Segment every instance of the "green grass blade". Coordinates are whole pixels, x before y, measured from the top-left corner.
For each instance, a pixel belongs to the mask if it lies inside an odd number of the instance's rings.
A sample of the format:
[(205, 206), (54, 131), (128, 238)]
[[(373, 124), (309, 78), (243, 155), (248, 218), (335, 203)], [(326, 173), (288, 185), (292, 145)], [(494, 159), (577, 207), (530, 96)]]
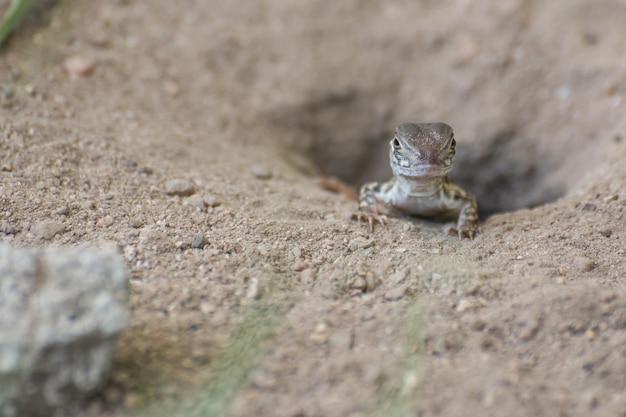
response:
[(6, 38), (16, 26), (32, 4), (32, 0), (12, 0), (7, 11), (0, 24), (0, 46)]

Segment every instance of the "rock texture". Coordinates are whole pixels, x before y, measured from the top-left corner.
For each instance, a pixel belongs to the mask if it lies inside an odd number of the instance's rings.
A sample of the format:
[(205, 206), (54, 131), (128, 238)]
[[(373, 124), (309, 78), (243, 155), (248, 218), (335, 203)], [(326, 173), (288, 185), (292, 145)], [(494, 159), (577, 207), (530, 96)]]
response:
[(122, 259), (113, 249), (57, 249), (37, 250), (19, 249), (0, 244), (0, 416), (7, 417), (63, 415), (74, 404), (101, 383), (109, 370), (117, 336), (129, 323), (128, 296), (128, 274)]

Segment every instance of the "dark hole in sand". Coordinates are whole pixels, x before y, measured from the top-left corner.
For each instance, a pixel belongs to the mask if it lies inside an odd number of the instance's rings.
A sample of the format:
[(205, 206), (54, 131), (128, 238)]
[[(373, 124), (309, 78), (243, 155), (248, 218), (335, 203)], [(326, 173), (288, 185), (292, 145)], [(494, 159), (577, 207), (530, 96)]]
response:
[[(380, 102), (380, 96), (376, 99), (366, 94), (350, 90), (345, 92), (321, 95), (298, 107), (274, 112), (271, 117), (276, 124), (289, 130), (287, 148), (292, 152), (291, 160), (309, 172), (321, 175), (338, 177), (358, 189), (363, 183), (373, 181), (387, 181), (391, 176), (388, 155), (388, 143), (395, 129), (392, 105), (375, 107), (371, 103)], [(457, 138), (457, 157), (451, 177), (469, 191), (473, 192), (478, 199), (480, 214), (483, 219), (491, 214), (538, 206), (554, 200), (564, 194), (567, 186), (544, 180), (550, 175), (549, 165), (541, 159), (549, 157), (539, 153), (531, 140), (512, 124), (496, 126), (491, 126), (476, 134), (476, 140), (464, 141), (464, 132), (454, 130)], [(420, 120), (400, 120), (400, 122), (433, 122), (438, 120)], [(311, 161), (314, 167), (302, 162)], [(298, 157), (293, 157), (293, 150)]]

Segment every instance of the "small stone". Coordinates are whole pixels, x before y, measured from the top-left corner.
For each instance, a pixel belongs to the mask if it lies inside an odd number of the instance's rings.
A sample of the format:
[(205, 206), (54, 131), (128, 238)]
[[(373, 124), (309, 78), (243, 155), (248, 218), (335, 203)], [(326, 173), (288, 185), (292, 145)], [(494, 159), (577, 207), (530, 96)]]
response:
[(300, 247), (296, 246), (294, 246), (291, 250), (291, 252), (294, 256), (295, 258), (299, 258), (303, 255), (302, 254)]
[(376, 318), (376, 316), (374, 312), (370, 310), (367, 310), (363, 312), (360, 317), (361, 321), (370, 321)]
[(526, 341), (530, 340), (534, 337), (536, 333), (534, 329), (530, 327), (524, 327), (521, 331), (519, 335), (520, 339), (524, 341)]
[(596, 331), (593, 329), (587, 329), (585, 333), (588, 339), (593, 340), (597, 339), (598, 335), (597, 331)]
[(184, 204), (188, 206), (192, 207), (197, 211), (201, 212), (205, 210), (207, 206), (202, 196), (201, 196), (197, 194), (189, 197), (184, 200)]
[(190, 196), (195, 193), (195, 187), (189, 180), (173, 179), (175, 180), (170, 180), (165, 183), (165, 193), (168, 195), (184, 197)]
[(107, 228), (113, 224), (114, 223), (114, 219), (110, 216), (105, 216), (97, 221), (96, 226), (96, 227), (103, 228)]
[(403, 283), (407, 277), (409, 272), (409, 268), (405, 268), (392, 274), (388, 279), (391, 283), (395, 284), (395, 285)]
[(32, 227), (32, 230), (35, 235), (45, 240), (49, 240), (53, 238), (58, 234), (65, 232), (65, 225), (57, 221), (48, 220), (44, 220), (37, 223)]
[(2, 220), (0, 227), (0, 231), (5, 234), (8, 235), (12, 235), (16, 234), (16, 228), (8, 222), (6, 220)]
[(196, 249), (201, 249), (204, 247), (205, 241), (204, 234), (200, 233), (198, 233), (194, 235), (191, 245), (191, 248)]
[(456, 311), (460, 313), (477, 309), (480, 305), (476, 302), (468, 299), (461, 299), (456, 307)]
[(582, 256), (578, 256), (580, 257), (575, 257), (573, 260), (573, 264), (577, 270), (578, 270), (582, 272), (588, 272), (595, 268), (595, 262), (589, 258)]
[(88, 27), (84, 28), (82, 32), (84, 39), (89, 43), (94, 46), (99, 47), (104, 47), (108, 46), (109, 42), (106, 29), (105, 29), (104, 25), (96, 22), (90, 22)]
[(344, 331), (338, 330), (333, 332), (328, 341), (331, 349), (338, 351), (346, 351), (350, 350), (353, 346), (354, 338), (353, 333), (349, 331)]
[(64, 68), (70, 76), (71, 80), (75, 80), (83, 76), (89, 74), (93, 70), (95, 63), (95, 59), (78, 55), (74, 55), (69, 57), (64, 60), (63, 65)]
[(612, 234), (612, 230), (610, 229), (603, 229), (598, 231), (600, 235), (601, 235), (608, 238), (609, 236), (610, 238)]
[(204, 199), (205, 204), (209, 207), (216, 207), (221, 205), (221, 202), (214, 196), (205, 196)]
[(124, 406), (128, 408), (133, 409), (137, 408), (143, 405), (145, 401), (144, 402), (144, 397), (137, 393), (131, 393), (133, 392), (126, 394), (124, 398)]
[(251, 384), (257, 388), (268, 390), (274, 390), (278, 383), (277, 379), (264, 369), (258, 369), (252, 373), (249, 378)]
[(395, 301), (400, 299), (403, 298), (406, 292), (407, 288), (404, 286), (401, 286), (394, 288), (386, 292), (384, 296), (385, 300), (390, 301)]
[(55, 213), (59, 215), (66, 216), (69, 214), (69, 210), (67, 206), (64, 205), (64, 206), (59, 207), (56, 211), (55, 209)]
[(351, 288), (356, 289), (362, 291), (366, 291), (368, 286), (367, 282), (364, 278), (360, 277), (359, 277), (354, 280), (350, 286)]
[(600, 301), (604, 303), (610, 303), (618, 298), (618, 295), (614, 292), (604, 292), (600, 294)]
[(134, 260), (136, 257), (137, 251), (136, 247), (131, 245), (128, 245), (123, 248), (123, 253), (126, 260), (130, 262)]
[(144, 220), (138, 217), (133, 217), (135, 218), (131, 218), (129, 222), (130, 227), (135, 228), (141, 228), (144, 224)]
[(272, 177), (272, 173), (266, 166), (262, 165), (253, 165), (251, 168), (251, 172), (254, 177), (261, 180), (267, 180), (271, 178)]
[(259, 245), (257, 248), (258, 252), (263, 256), (267, 256), (269, 253), (269, 248), (265, 245)]
[(246, 292), (246, 298), (250, 300), (257, 299), (259, 296), (259, 283), (258, 278), (254, 277), (253, 277), (249, 279), (248, 288)]
[(315, 279), (315, 270), (311, 268), (307, 268), (300, 273), (300, 280), (305, 283), (310, 283), (314, 281)]
[(359, 249), (366, 249), (371, 247), (374, 246), (374, 239), (367, 239), (363, 237), (357, 237), (353, 239), (348, 243), (348, 249), (351, 253)]
[(300, 272), (304, 270), (309, 268), (309, 265), (305, 262), (301, 260), (298, 260), (293, 264), (292, 269), (293, 270), (297, 272)]
[(372, 291), (379, 285), (379, 281), (376, 280), (373, 273), (369, 272), (368, 271), (365, 275), (365, 279), (367, 283), (367, 286), (366, 291)]
[(323, 322), (317, 324), (315, 329), (313, 333), (309, 336), (309, 340), (319, 343), (324, 343), (328, 340), (329, 336), (329, 331), (328, 326), (324, 323)]

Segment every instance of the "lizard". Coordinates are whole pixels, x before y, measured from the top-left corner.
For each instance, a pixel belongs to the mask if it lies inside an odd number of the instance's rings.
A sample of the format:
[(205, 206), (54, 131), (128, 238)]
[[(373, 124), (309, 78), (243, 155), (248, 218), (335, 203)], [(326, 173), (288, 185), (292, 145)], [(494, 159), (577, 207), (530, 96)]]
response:
[(387, 215), (407, 214), (406, 215), (445, 220), (456, 220), (456, 225), (448, 225), (443, 232), (447, 234), (455, 233), (461, 238), (466, 235), (471, 240), (479, 231), (477, 202), (475, 196), (463, 189), (448, 177), (455, 159), (456, 145), (453, 130), (447, 123), (405, 123), (397, 126), (394, 137), (390, 140), (390, 164), (394, 175), (388, 182), (374, 182), (364, 184), (360, 190), (358, 212), (352, 216), (360, 222), (365, 219), (372, 233), (375, 222), (385, 226), (388, 222)]

